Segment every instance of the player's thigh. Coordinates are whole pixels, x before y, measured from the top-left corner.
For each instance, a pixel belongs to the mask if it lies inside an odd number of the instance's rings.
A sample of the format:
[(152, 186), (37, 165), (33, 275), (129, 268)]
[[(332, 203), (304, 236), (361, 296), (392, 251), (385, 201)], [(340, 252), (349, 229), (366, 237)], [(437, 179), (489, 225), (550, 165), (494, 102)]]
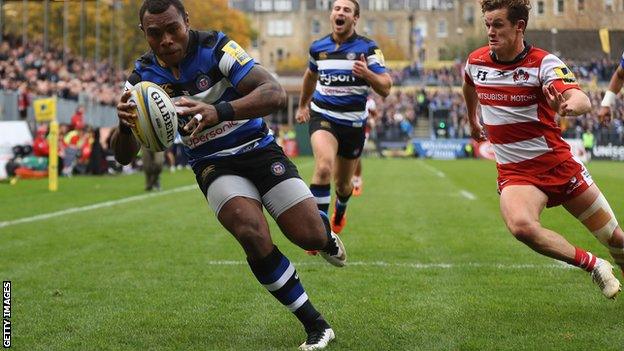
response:
[(508, 228), (512, 229), (519, 226), (523, 226), (531, 223), (538, 222), (541, 213), (547, 204), (548, 198), (543, 192), (533, 185), (510, 185), (503, 188), (500, 195), (500, 208), (503, 219)]
[(596, 184), (592, 184), (589, 188), (579, 195), (563, 203), (564, 208), (575, 217), (577, 218), (591, 206), (601, 193), (599, 189)]

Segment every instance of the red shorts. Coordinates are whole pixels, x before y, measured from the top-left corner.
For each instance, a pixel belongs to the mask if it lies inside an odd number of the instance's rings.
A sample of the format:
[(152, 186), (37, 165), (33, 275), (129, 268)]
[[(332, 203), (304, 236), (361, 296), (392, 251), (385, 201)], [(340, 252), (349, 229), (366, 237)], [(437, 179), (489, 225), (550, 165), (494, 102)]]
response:
[(505, 187), (511, 185), (534, 185), (548, 196), (547, 208), (557, 206), (579, 195), (589, 188), (593, 183), (593, 179), (582, 162), (573, 157), (553, 168), (541, 174), (527, 174), (507, 172), (500, 174), (497, 180), (499, 195)]

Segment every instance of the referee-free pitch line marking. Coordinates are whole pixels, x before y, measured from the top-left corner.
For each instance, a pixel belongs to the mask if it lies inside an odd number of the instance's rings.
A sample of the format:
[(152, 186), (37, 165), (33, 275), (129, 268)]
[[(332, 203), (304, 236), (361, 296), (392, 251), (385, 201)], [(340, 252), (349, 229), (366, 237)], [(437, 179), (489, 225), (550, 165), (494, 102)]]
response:
[[(382, 267), (399, 267), (419, 270), (422, 269), (445, 269), (468, 268), (488, 268), (504, 270), (533, 269), (574, 269), (576, 267), (557, 261), (552, 264), (513, 264), (491, 263), (418, 263), (414, 262), (396, 263), (381, 261), (355, 261), (351, 262), (347, 262), (347, 266)], [(218, 266), (246, 266), (249, 264), (245, 261), (229, 260), (223, 260), (213, 261), (215, 260), (206, 262), (207, 265)], [(318, 261), (314, 262), (292, 262), (296, 266), (325, 266), (328, 264), (323, 261)]]
[(443, 172), (423, 162), (422, 163), (423, 167), (436, 175), (441, 178), (445, 178), (446, 176)]
[(108, 201), (80, 207), (74, 207), (59, 211), (28, 217), (8, 221), (0, 222), (0, 228), (2, 228), (14, 225), (39, 221), (75, 213), (113, 206), (130, 202), (138, 201), (154, 197), (197, 189), (197, 185), (193, 184), (193, 185), (184, 186), (164, 191), (128, 197), (117, 200)]
[(464, 197), (470, 200), (475, 200), (478, 198), (474, 194), (468, 191), (464, 190), (460, 190), (460, 194)]
[[(14, 225), (39, 221), (74, 213), (87, 211), (101, 208), (114, 206), (120, 204), (136, 201), (138, 201), (157, 196), (167, 195), (173, 193), (188, 191), (193, 189), (197, 189), (197, 185), (188, 185), (164, 191), (134, 196), (117, 200), (103, 202), (81, 207), (76, 207), (54, 212), (7, 221), (0, 222), (0, 228), (2, 228)], [(313, 165), (313, 160), (299, 165), (298, 168), (304, 168)]]

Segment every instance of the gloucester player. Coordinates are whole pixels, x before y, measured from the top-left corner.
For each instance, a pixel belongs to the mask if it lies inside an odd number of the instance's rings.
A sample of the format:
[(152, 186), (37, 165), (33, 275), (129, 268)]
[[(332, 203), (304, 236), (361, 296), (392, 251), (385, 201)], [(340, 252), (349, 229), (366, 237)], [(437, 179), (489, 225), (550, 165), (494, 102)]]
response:
[[(590, 100), (580, 88), (573, 74), (559, 58), (524, 41), (530, 7), (530, 0), (480, 0), (488, 37), (488, 45), (471, 53), (466, 64), (463, 91), (468, 111), (472, 138), (482, 141), (487, 137), (492, 144), (496, 155), (501, 213), (507, 227), (515, 237), (540, 254), (565, 262), (588, 271), (606, 297), (614, 299), (622, 287), (613, 273), (611, 263), (569, 243), (562, 235), (541, 226), (540, 215), (544, 208), (561, 205), (582, 223), (607, 248), (617, 264), (624, 268), (624, 236), (610, 206), (582, 163), (571, 154), (569, 146), (562, 137), (554, 116), (578, 116), (591, 110)], [(480, 104), (483, 127), (476, 115)]]

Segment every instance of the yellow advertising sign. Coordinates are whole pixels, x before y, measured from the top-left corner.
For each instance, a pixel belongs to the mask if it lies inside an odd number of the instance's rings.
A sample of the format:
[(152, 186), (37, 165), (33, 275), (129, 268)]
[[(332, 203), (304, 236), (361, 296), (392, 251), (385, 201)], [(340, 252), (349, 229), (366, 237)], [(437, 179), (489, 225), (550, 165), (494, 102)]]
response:
[(54, 97), (48, 98), (38, 99), (33, 102), (33, 106), (34, 110), (35, 118), (37, 122), (42, 122), (56, 120), (56, 98)]

